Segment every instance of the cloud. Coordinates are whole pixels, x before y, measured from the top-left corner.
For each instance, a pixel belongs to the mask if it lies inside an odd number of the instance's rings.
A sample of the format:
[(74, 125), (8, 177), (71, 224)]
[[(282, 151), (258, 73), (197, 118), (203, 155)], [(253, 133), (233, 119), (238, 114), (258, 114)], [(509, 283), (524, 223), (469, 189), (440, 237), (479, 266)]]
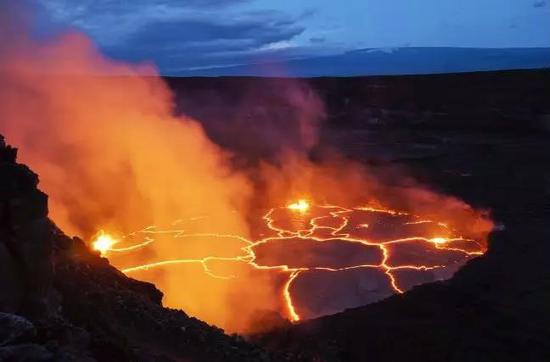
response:
[(55, 12), (55, 16), (70, 17), (80, 14), (109, 11), (110, 12), (126, 12), (146, 7), (162, 7), (175, 9), (176, 8), (182, 9), (187, 8), (215, 8), (226, 7), (249, 2), (252, 0), (158, 0), (80, 0), (76, 4), (74, 0), (36, 0), (41, 4)]
[(326, 38), (322, 37), (312, 37), (308, 40), (312, 43), (318, 44), (323, 43), (326, 41)]
[(537, 1), (532, 4), (534, 8), (539, 8), (546, 7), (547, 3), (547, 1), (543, 0), (541, 1)]
[[(111, 56), (135, 61), (152, 60), (163, 70), (174, 68), (230, 64), (243, 62), (254, 53), (260, 54), (282, 52), (292, 48), (292, 39), (305, 31), (304, 27), (299, 24), (305, 15), (293, 17), (281, 12), (269, 10), (255, 11), (248, 10), (240, 6), (251, 0), (189, 0), (185, 1), (165, 0), (84, 0), (77, 4), (68, 0), (47, 0), (43, 5), (49, 12), (54, 20), (83, 30), (98, 42), (104, 51)], [(220, 7), (224, 8), (223, 12), (219, 11)]]
[(128, 45), (132, 46), (137, 44), (148, 46), (161, 43), (165, 46), (176, 45), (207, 44), (221, 40), (231, 41), (236, 40), (245, 42), (236, 42), (241, 47), (257, 47), (267, 43), (277, 42), (291, 38), (302, 32), (303, 28), (297, 26), (291, 21), (278, 19), (274, 17), (264, 16), (266, 17), (244, 17), (240, 19), (225, 21), (200, 18), (192, 18), (169, 21), (159, 21), (147, 24), (133, 34), (129, 41)]
[[(290, 40), (303, 32), (304, 28), (298, 25), (291, 20), (274, 13), (261, 13), (225, 20), (198, 16), (152, 22), (145, 24), (125, 39), (124, 43), (105, 47), (106, 52), (110, 55), (119, 58), (135, 60), (146, 59), (155, 59), (158, 66), (168, 72), (175, 68), (193, 67), (198, 64), (207, 65), (217, 65), (243, 62), (259, 54), (282, 51), (289, 47)], [(279, 47), (283, 43), (287, 47)]]

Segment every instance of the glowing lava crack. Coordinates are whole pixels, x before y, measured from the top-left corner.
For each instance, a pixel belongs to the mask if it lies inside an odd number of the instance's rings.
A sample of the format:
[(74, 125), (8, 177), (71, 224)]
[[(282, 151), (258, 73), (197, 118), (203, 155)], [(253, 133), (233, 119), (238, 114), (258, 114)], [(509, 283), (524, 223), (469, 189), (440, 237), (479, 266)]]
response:
[[(307, 200), (300, 200), (285, 207), (270, 209), (253, 228), (258, 236), (250, 239), (239, 235), (208, 233), (187, 233), (184, 226), (186, 220), (177, 220), (172, 227), (163, 229), (153, 226), (116, 238), (100, 231), (92, 243), (92, 248), (98, 251), (126, 274), (133, 274), (179, 264), (198, 264), (211, 278), (228, 279), (240, 278), (231, 272), (231, 263), (245, 264), (253, 271), (267, 271), (285, 277), (279, 287), (282, 304), (281, 312), (293, 321), (335, 312), (359, 304), (367, 304), (397, 293), (401, 293), (421, 283), (448, 278), (469, 259), (485, 252), (484, 240), (477, 240), (461, 237), (458, 231), (437, 220), (428, 220), (405, 212), (369, 207), (346, 207), (331, 205), (311, 205)], [(183, 241), (187, 247), (182, 258), (165, 258), (144, 254), (139, 265), (128, 265), (127, 255), (146, 251), (152, 243), (175, 243)], [(232, 247), (233, 253), (217, 252), (216, 242)], [(194, 223), (208, 218), (192, 218)], [(201, 245), (200, 252), (192, 245)]]

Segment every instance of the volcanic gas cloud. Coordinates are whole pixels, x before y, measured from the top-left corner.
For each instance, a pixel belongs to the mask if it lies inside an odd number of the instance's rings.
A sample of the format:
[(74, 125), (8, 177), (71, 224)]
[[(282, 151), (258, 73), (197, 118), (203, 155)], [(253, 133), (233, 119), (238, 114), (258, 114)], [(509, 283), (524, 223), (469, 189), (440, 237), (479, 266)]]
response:
[[(280, 154), (251, 166), (237, 168), (231, 161), (232, 154), (209, 140), (198, 121), (174, 114), (173, 95), (151, 65), (132, 66), (106, 59), (83, 34), (72, 32), (39, 43), (29, 37), (20, 11), (3, 5), (0, 17), (0, 132), (20, 150), (21, 159), (40, 175), (40, 186), (50, 196), (50, 216), (64, 231), (85, 237), (96, 250), (130, 276), (153, 282), (165, 293), (165, 304), (232, 331), (250, 332), (262, 311), (271, 311), (291, 320), (314, 317), (382, 299), (394, 293), (402, 293), (417, 284), (449, 277), (463, 263), (486, 250), (486, 239), (492, 225), (486, 215), (451, 197), (443, 196), (418, 185), (396, 170), (379, 174), (333, 153), (315, 162), (308, 160), (308, 149), (315, 144), (315, 127), (323, 110), (319, 100), (305, 85), (289, 80), (286, 96), (293, 111), (291, 121), (268, 135), (270, 144), (280, 142)], [(283, 142), (290, 131), (297, 142), (291, 146)], [(242, 134), (242, 143), (249, 137)]]

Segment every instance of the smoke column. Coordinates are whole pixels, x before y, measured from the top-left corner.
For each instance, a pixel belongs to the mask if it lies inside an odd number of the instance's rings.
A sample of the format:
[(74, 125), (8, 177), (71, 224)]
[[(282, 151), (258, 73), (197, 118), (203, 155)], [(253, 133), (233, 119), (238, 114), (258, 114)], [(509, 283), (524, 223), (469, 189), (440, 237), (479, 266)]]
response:
[[(199, 122), (188, 117), (175, 115), (173, 95), (151, 65), (133, 66), (105, 59), (87, 37), (77, 32), (69, 32), (46, 41), (32, 40), (28, 31), (32, 17), (20, 6), (10, 6), (14, 1), (0, 4), (0, 131), (7, 141), (20, 149), (20, 160), (40, 175), (40, 187), (49, 195), (50, 216), (65, 232), (88, 238), (101, 229), (124, 233), (152, 225), (167, 225), (178, 219), (206, 217), (213, 221), (207, 227), (189, 224), (185, 232), (237, 234), (249, 238), (248, 218), (251, 207), (274, 207), (305, 195), (321, 203), (381, 202), (399, 208), (452, 221), (454, 225), (473, 237), (486, 236), (492, 225), (483, 215), (457, 199), (440, 195), (409, 181), (405, 186), (385, 186), (381, 179), (404, 179), (399, 172), (375, 176), (364, 167), (334, 154), (315, 164), (308, 159), (307, 152), (316, 142), (317, 121), (323, 112), (321, 103), (307, 88), (289, 81), (286, 91), (297, 112), (291, 114), (295, 132), (288, 138), (288, 122), (282, 128), (275, 122), (266, 130), (258, 128), (255, 138), (268, 137), (276, 143), (280, 140), (285, 147), (275, 147), (278, 156), (251, 169), (234, 169), (231, 153), (210, 141)], [(229, 282), (207, 276), (200, 265), (184, 265), (156, 271), (148, 276), (165, 294), (164, 303), (232, 331), (244, 331), (258, 309), (281, 311), (280, 287), (282, 282), (271, 274), (251, 274), (244, 264), (235, 263), (230, 269), (240, 277)], [(212, 242), (186, 243), (183, 239), (177, 243), (155, 243), (152, 247), (153, 256), (168, 259), (183, 252), (204, 256), (211, 252)], [(229, 242), (215, 242), (216, 255), (233, 255), (236, 246)], [(151, 255), (138, 254), (134, 263), (146, 262)], [(234, 131), (233, 138), (254, 138)]]
[[(0, 8), (0, 131), (9, 142), (20, 149), (20, 160), (40, 175), (40, 186), (49, 196), (50, 217), (66, 232), (88, 238), (99, 229), (119, 230), (125, 232), (151, 224), (166, 224), (177, 218), (207, 215), (217, 221), (208, 232), (223, 231), (247, 236), (248, 232), (243, 214), (251, 192), (249, 181), (229, 168), (226, 153), (207, 138), (200, 125), (192, 119), (174, 116), (172, 95), (151, 65), (131, 66), (105, 59), (85, 35), (74, 32), (43, 42), (32, 41), (25, 23), (29, 18), (22, 8), (3, 3)], [(271, 291), (264, 292), (259, 286), (250, 291), (247, 284), (226, 286), (203, 277), (201, 268), (188, 268), (184, 270), (185, 278), (172, 278), (173, 273), (162, 273), (155, 278), (165, 289), (167, 304), (182, 307), (191, 314), (232, 329), (239, 329), (227, 314), (230, 295), (245, 289), (250, 297), (232, 305), (231, 314), (240, 314), (239, 320), (245, 320), (248, 312), (247, 299), (269, 306)], [(161, 244), (155, 252), (162, 255), (171, 255), (171, 246)]]

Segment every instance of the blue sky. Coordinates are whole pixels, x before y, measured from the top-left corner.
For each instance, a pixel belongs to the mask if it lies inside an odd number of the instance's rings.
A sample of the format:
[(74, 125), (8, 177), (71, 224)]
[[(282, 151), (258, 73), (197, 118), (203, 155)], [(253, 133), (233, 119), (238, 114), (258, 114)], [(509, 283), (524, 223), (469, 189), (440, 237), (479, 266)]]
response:
[(292, 0), (33, 0), (38, 16), (40, 33), (54, 33), (69, 27), (78, 28), (96, 41), (105, 53), (115, 58), (132, 61), (152, 60), (166, 73), (212, 66), (238, 64), (296, 57), (336, 54), (355, 49), (376, 47), (431, 46), (472, 47), (550, 47), (550, 0)]

